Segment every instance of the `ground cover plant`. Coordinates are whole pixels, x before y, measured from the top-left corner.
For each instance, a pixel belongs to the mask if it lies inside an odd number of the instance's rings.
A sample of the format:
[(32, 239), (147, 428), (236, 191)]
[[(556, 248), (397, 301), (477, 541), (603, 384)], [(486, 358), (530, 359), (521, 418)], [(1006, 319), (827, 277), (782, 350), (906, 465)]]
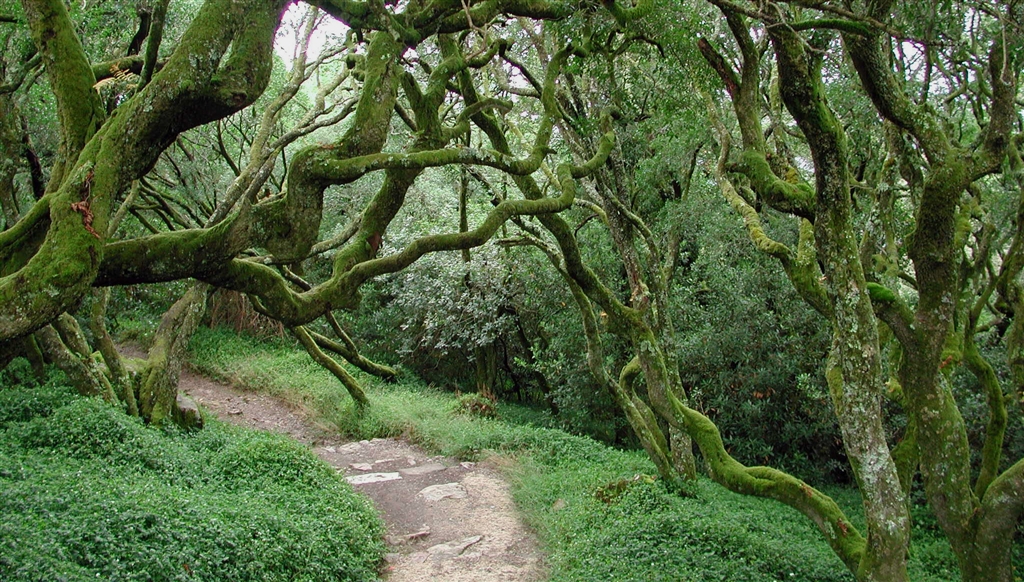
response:
[(382, 526), (371, 505), (303, 446), (281, 436), (232, 427), (212, 420), (202, 430), (192, 433), (150, 428), (99, 399), (78, 397), (59, 374), (40, 386), (9, 374), (0, 378), (0, 579), (7, 581), (101, 580), (252, 580), (363, 581), (375, 579), (383, 551)]
[[(387, 384), (361, 377), (375, 406), (359, 412), (335, 378), (301, 357), (301, 348), (279, 340), (259, 341), (226, 331), (200, 329), (192, 343), (191, 364), (204, 372), (285, 398), (353, 438), (404, 436), (434, 451), (470, 459), (491, 458), (512, 479), (517, 502), (545, 543), (553, 581), (685, 580), (690, 581), (837, 581), (854, 579), (812, 526), (794, 510), (776, 502), (731, 493), (702, 478), (681, 495), (666, 488), (644, 452), (618, 450), (589, 439), (547, 427), (553, 423), (547, 414), (500, 402), (494, 419), (466, 414), (455, 395), (437, 390), (405, 375), (398, 383)], [(921, 499), (915, 509), (916, 530), (908, 568), (913, 581), (958, 580), (956, 561)], [(856, 490), (839, 488), (828, 491), (859, 527), (864, 524)]]

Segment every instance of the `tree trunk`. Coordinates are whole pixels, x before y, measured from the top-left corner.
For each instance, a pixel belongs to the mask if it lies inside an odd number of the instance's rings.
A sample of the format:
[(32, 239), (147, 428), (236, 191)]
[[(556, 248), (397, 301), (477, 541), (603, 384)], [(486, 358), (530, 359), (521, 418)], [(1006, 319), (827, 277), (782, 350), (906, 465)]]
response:
[(209, 289), (206, 284), (196, 284), (185, 293), (164, 315), (159, 326), (144, 369), (139, 376), (138, 403), (140, 416), (150, 424), (159, 425), (173, 419), (177, 409), (178, 393), (177, 389), (179, 376), (187, 347), (205, 312)]
[(493, 399), (496, 395), (495, 390), (495, 384), (497, 373), (497, 361), (498, 351), (494, 342), (483, 346), (479, 346), (474, 350), (476, 391), (482, 396)]
[(816, 175), (814, 233), (829, 301), (832, 306), (833, 346), (829, 356), (826, 374), (845, 448), (862, 495), (868, 531), (866, 550), (855, 573), (861, 581), (894, 582), (907, 580), (906, 557), (910, 534), (910, 522), (905, 498), (882, 424), (881, 400), (884, 388), (876, 321), (860, 259), (858, 239), (854, 235), (846, 137), (840, 124), (824, 99), (819, 60), (805, 51), (805, 42), (793, 31), (779, 27), (770, 33), (779, 68), (783, 101), (807, 139), (812, 152)]

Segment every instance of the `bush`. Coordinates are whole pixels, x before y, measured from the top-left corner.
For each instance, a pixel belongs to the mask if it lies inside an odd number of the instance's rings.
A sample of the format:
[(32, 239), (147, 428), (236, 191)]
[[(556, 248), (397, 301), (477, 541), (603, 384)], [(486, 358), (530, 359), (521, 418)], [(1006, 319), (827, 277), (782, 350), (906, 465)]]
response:
[(497, 402), (494, 397), (490, 397), (475, 393), (471, 393), (458, 396), (455, 403), (454, 410), (457, 414), (463, 414), (485, 418), (498, 418)]
[(52, 368), (47, 380), (40, 386), (31, 374), (31, 370), (22, 376), (10, 372), (22, 369), (18, 364), (23, 363), (27, 368), (28, 362), (20, 358), (10, 365), (4, 372), (0, 372), (0, 429), (8, 422), (26, 421), (36, 417), (49, 416), (55, 410), (77, 397), (76, 391), (67, 386), (64, 374)]
[[(382, 525), (373, 508), (333, 471), (300, 445), (283, 437), (229, 427), (215, 422), (195, 434), (151, 429), (96, 399), (78, 399), (54, 409), (45, 417), (9, 422), (0, 429), (0, 580), (325, 580), (364, 581), (376, 578), (376, 567), (383, 553)], [(19, 388), (20, 398), (10, 397), (0, 404), (2, 418), (23, 417), (33, 389)]]
[(238, 437), (229, 442), (211, 457), (212, 470), (222, 477), (224, 485), (258, 491), (275, 486), (313, 491), (332, 480), (334, 470), (314, 456), (302, 445), (288, 437), (263, 433), (249, 433)]

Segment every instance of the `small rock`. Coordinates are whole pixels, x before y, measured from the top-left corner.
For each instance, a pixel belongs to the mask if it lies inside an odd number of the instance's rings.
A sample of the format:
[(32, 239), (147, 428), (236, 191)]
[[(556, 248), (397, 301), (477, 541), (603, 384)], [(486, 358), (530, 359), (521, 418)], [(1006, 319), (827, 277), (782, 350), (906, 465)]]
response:
[(179, 426), (191, 428), (201, 428), (203, 425), (203, 419), (196, 401), (183, 392), (179, 391), (176, 398), (176, 406), (173, 414), (175, 421)]
[(447, 467), (438, 463), (432, 463), (401, 469), (398, 470), (402, 475), (407, 476), (422, 475), (442, 471)]
[(551, 507), (552, 511), (561, 511), (567, 507), (567, 502), (563, 499), (559, 498), (553, 503)]
[(476, 535), (459, 540), (433, 546), (427, 549), (428, 553), (436, 558), (451, 558), (461, 555), (466, 548), (477, 543), (484, 538), (480, 535)]
[(392, 458), (387, 458), (385, 459), (380, 459), (374, 460), (372, 464), (376, 465), (377, 464), (381, 464), (393, 462), (397, 460), (398, 459)]
[(243, 412), (239, 409), (232, 409), (227, 412), (231, 415), (241, 415), (242, 413)]
[(402, 555), (398, 553), (388, 553), (384, 555), (384, 560), (389, 563), (393, 563), (401, 559)]
[(422, 497), (427, 501), (439, 501), (446, 498), (458, 499), (465, 498), (469, 495), (466, 490), (460, 483), (449, 483), (447, 484), (432, 485), (421, 490), (417, 495)]
[(461, 467), (465, 469), (472, 469), (475, 465), (477, 463), (465, 461), (460, 463)]
[(396, 472), (392, 473), (370, 473), (346, 477), (346, 481), (353, 485), (368, 484), (370, 483), (383, 482), (402, 479), (401, 475)]
[(360, 440), (359, 443), (361, 445), (366, 445), (370, 443), (370, 441), (368, 440)]
[(373, 469), (373, 465), (368, 463), (351, 463), (349, 466), (354, 469), (361, 471), (370, 471)]
[(329, 453), (335, 453), (337, 452), (336, 448), (332, 446), (327, 446), (329, 447), (324, 447), (324, 450)]

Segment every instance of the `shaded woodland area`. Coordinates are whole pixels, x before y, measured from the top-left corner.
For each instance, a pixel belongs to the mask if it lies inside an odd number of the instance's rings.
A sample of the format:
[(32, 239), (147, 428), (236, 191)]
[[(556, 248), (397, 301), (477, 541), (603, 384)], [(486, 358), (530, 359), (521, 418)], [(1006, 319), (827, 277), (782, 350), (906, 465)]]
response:
[[(422, 1), (153, 0), (149, 2), (0, 0), (0, 367), (56, 365), (82, 394), (98, 395), (151, 425), (194, 422), (179, 406), (176, 383), (192, 335), (203, 322), (235, 326), (242, 333), (287, 334), (338, 379), (361, 407), (374, 407), (351, 369), (389, 380), (404, 372), (469, 395), (482, 410), (497, 398), (544, 406), (567, 430), (647, 452), (661, 480), (682, 494), (700, 472), (734, 492), (781, 501), (806, 516), (857, 580), (906, 581), (913, 508), (926, 505), (956, 557), (964, 581), (1013, 581), (1012, 549), (1024, 504), (1024, 326), (1014, 315), (1024, 304), (1024, 167), (1018, 82), (1024, 57), (1024, 6), (1020, 2), (848, 0)], [(855, 483), (864, 505), (864, 527), (858, 529), (817, 483)], [(120, 357), (113, 339), (144, 338), (146, 359)]]

